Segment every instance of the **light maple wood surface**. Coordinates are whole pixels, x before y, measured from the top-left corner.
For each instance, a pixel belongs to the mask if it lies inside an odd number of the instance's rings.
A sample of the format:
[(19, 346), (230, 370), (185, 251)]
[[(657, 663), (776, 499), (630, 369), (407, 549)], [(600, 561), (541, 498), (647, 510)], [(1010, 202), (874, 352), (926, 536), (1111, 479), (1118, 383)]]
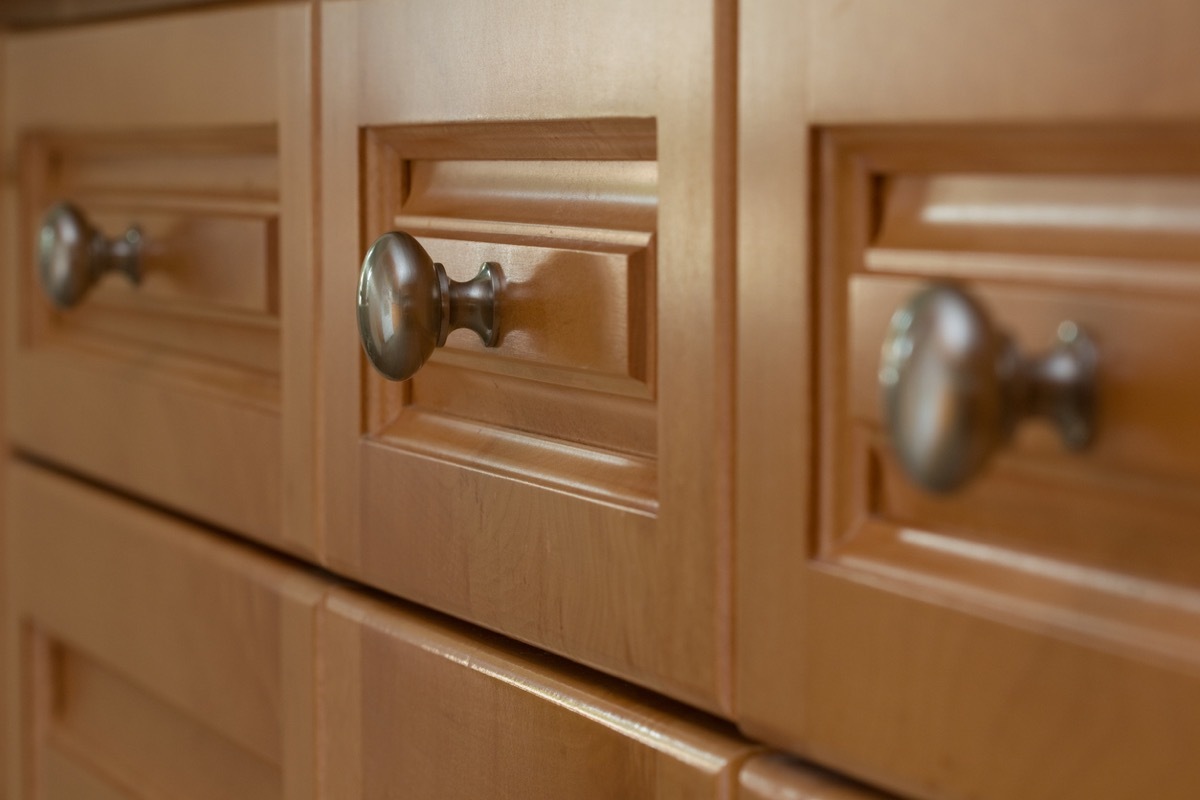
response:
[(755, 756), (745, 763), (739, 775), (739, 787), (737, 797), (741, 800), (888, 800), (890, 796), (826, 771), (798, 761), (785, 755), (768, 753)]
[[(731, 710), (731, 459), (733, 274), (732, 195), (734, 3), (517, 1), (503, 6), (463, 2), (329, 2), (322, 9), (322, 58), (322, 338), (325, 550), (331, 567), (384, 589), (715, 711)], [(353, 297), (362, 256), (376, 236), (403, 224), (436, 251), (455, 280), (470, 277), (482, 261), (498, 261), (520, 278), (510, 286), (514, 326), (496, 351), (485, 351), (457, 332), (408, 387), (383, 384), (366, 363), (357, 339)]]
[(324, 722), (321, 740), (325, 755), (324, 797), (378, 798), (402, 796), (424, 798), (528, 797), (533, 798), (725, 798), (733, 795), (741, 762), (758, 749), (700, 714), (629, 688), (614, 688), (611, 681), (533, 649), (417, 611), (386, 604), (349, 591), (333, 590), (322, 607), (320, 672)]
[[(1053, 1), (1025, 10), (1000, 2), (899, 7), (873, 1), (794, 3), (746, 0), (740, 18), (737, 652), (736, 715), (746, 733), (902, 794), (933, 798), (1196, 796), (1200, 774), (1188, 748), (1200, 735), (1200, 589), (1193, 569), (1197, 493), (1191, 441), (1196, 378), (1184, 354), (1195, 338), (1197, 237), (1189, 225), (1200, 103), (1196, 52), (1187, 42), (1200, 17), (1194, 4)], [(1045, 350), (1058, 320), (1081, 314), (1100, 348), (1100, 429), (1094, 450), (1068, 457), (1050, 431), (1030, 425), (981, 480), (957, 495), (938, 500), (906, 482), (889, 456), (874, 385), (881, 334), (893, 309), (923, 281), (953, 276), (985, 301), (1026, 352)], [(949, 211), (970, 224), (939, 226)]]
[[(304, 2), (195, 12), (10, 35), (5, 52), (5, 205), (6, 317), (10, 380), (7, 425), (16, 446), (195, 517), (296, 552), (315, 552), (315, 295), (313, 8)], [(147, 248), (145, 287), (132, 290), (112, 275), (75, 310), (52, 313), (37, 284), (33, 245), (41, 213), (65, 194), (111, 236), (142, 221)]]
[(128, 501), (15, 460), (7, 465), (6, 526), (11, 557), (6, 574), (11, 602), (5, 622), (6, 640), (15, 658), (5, 691), (14, 712), (5, 722), (10, 743), (4, 768), (10, 797), (75, 799), (81, 797), (316, 798), (316, 607), (325, 590), (323, 582), (264, 555)]

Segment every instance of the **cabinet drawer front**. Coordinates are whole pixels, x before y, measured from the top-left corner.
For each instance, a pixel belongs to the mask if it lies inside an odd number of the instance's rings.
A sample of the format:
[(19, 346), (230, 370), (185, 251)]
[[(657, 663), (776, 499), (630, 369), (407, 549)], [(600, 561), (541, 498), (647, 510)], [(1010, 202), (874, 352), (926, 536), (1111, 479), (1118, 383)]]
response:
[[(744, 211), (739, 218), (740, 261), (755, 264), (781, 251), (808, 265), (809, 281), (792, 283), (786, 330), (805, 358), (787, 396), (752, 390), (792, 363), (789, 351), (760, 355), (774, 340), (765, 327), (740, 331), (739, 453), (762, 452), (763, 459), (738, 458), (738, 716), (746, 732), (908, 797), (1126, 797), (1150, 790), (1158, 797), (1195, 797), (1200, 773), (1185, 744), (1200, 736), (1200, 600), (1194, 531), (1200, 516), (1195, 405), (1200, 377), (1188, 354), (1196, 340), (1200, 254), (1194, 211), (1199, 194), (1196, 52), (1185, 43), (1198, 9), (1166, 0), (1137, 7), (1101, 2), (1083, 26), (1074, 0), (1044, 2), (1033, 17), (991, 0), (960, 7), (934, 1), (906, 14), (872, 0), (847, 4), (815, 0), (801, 19), (768, 2), (745, 5), (741, 34), (763, 48), (741, 66), (748, 120), (740, 127), (740, 192), (773, 226)], [(892, 443), (923, 428), (893, 426), (882, 404), (900, 378), (882, 358), (892, 313), (924, 286), (948, 281), (970, 295), (1027, 356), (1038, 356), (1082, 328), (1097, 346), (1096, 424), (1089, 448), (1069, 453), (1058, 430), (1038, 419), (1025, 420), (971, 479), (954, 489)], [(925, 394), (926, 431), (939, 429), (988, 378)], [(742, 297), (762, 297), (778, 270), (743, 274)], [(967, 462), (994, 443), (986, 437), (956, 439)], [(811, 493), (770, 476), (812, 475)], [(903, 363), (904, 339), (894, 337), (886, 355)], [(864, 51), (880, 56), (866, 69), (850, 65)], [(798, 34), (812, 45), (801, 54), (793, 46)]]
[[(311, 458), (311, 235), (310, 8), (284, 6), (185, 13), (168, 17), (11, 36), (5, 50), (6, 98), (4, 150), (18, 165), (5, 252), (11, 362), (9, 427), (19, 447), (190, 514), (293, 550), (312, 550), (307, 475), (284, 476), (285, 457)], [(105, 258), (81, 245), (93, 232), (136, 260), (137, 282), (116, 270), (88, 276)], [(42, 222), (65, 202), (80, 216), (53, 236)], [(51, 242), (63, 256), (57, 278), (48, 281), (38, 262)]]
[(9, 788), (12, 797), (154, 796), (313, 798), (315, 616), (323, 584), (284, 565), (172, 519), (47, 472), (15, 462), (8, 465), (7, 558), (20, 568), (11, 572), (8, 642), (16, 669), (9, 677), (14, 739), (9, 754)]
[[(718, 713), (729, 714), (729, 445), (732, 236), (728, 207), (732, 87), (715, 77), (731, 66), (734, 4), (718, 1), (703, 11), (675, 1), (563, 4), (539, 0), (498, 18), (481, 1), (446, 4), (351, 2), (329, 6), (321, 22), (330, 51), (358, 56), (323, 60), (323, 263), (330, 265), (323, 289), (328, 559), (330, 565), (376, 587), (572, 658)], [(353, 292), (366, 252), (380, 236), (408, 232), (453, 281), (467, 281), (488, 261), (506, 276), (498, 297), (499, 336), (493, 348), (469, 330), (453, 330), (409, 381), (391, 383), (373, 370), (358, 340)], [(402, 303), (377, 301), (365, 323), (373, 359), (403, 324)], [(373, 248), (363, 296), (382, 298)], [(499, 51), (486, 53), (463, 44), (481, 40), (506, 42)], [(429, 330), (412, 341), (437, 339)]]
[(678, 706), (673, 707), (635, 690), (611, 686), (594, 674), (545, 654), (478, 631), (347, 592), (333, 592), (322, 609), (321, 655), (326, 726), (322, 738), (327, 750), (324, 796), (372, 799), (397, 796), (453, 798), (498, 797), (647, 798), (727, 798), (733, 790), (739, 764), (755, 747), (715, 728), (700, 715)]

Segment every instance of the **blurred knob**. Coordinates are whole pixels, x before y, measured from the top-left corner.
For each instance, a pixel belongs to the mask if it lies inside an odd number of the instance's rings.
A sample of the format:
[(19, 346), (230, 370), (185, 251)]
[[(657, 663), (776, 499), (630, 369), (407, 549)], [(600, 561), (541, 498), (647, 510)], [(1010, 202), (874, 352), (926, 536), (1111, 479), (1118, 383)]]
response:
[(879, 377), (883, 397), (885, 426), (902, 466), (914, 482), (932, 492), (952, 492), (980, 472), (993, 453), (1010, 440), (1019, 420), (1033, 415), (1047, 417), (1059, 430), (1068, 449), (1086, 448), (1094, 434), (1097, 353), (1091, 339), (1072, 322), (1060, 323), (1057, 342), (1049, 352), (1037, 358), (1022, 357), (1009, 335), (995, 328), (982, 304), (953, 285), (936, 285), (919, 292), (893, 315), (882, 349)]
[(60, 202), (51, 207), (44, 216), (39, 235), (39, 276), (46, 295), (59, 308), (69, 308), (79, 303), (105, 272), (123, 272), (133, 284), (140, 283), (140, 266), (141, 234), (137, 227), (130, 227), (121, 238), (110, 240), (90, 224), (79, 209), (67, 202)]
[(410, 379), (429, 358), (435, 348), (444, 345), (450, 330), (467, 327), (477, 333), (487, 347), (495, 346), (499, 338), (497, 299), (501, 292), (503, 276), (498, 264), (484, 263), (474, 279), (457, 283), (448, 278), (442, 265), (434, 262), (415, 238), (405, 232), (389, 232), (380, 237), (367, 252), (361, 270), (357, 296), (357, 319), (360, 338), (370, 362), (385, 377), (396, 381)]

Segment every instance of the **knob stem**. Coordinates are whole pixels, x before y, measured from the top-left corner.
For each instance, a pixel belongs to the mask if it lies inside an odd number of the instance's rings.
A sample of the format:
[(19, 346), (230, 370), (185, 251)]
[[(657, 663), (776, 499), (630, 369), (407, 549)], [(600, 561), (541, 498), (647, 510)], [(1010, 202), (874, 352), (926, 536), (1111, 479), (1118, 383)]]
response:
[[(442, 325), (447, 334), (451, 330), (466, 328), (475, 332), (486, 346), (493, 347), (498, 343), (499, 330), (495, 323), (497, 317), (496, 300), (501, 291), (502, 274), (498, 264), (488, 262), (483, 264), (475, 277), (468, 281), (461, 282), (449, 281), (449, 294), (448, 313), (442, 318), (449, 323)], [(438, 343), (440, 347), (445, 341), (445, 334)]]
[(902, 467), (915, 483), (933, 492), (952, 492), (979, 473), (997, 450), (1010, 441), (1020, 420), (1033, 416), (1044, 416), (1058, 428), (1068, 449), (1081, 450), (1093, 440), (1096, 405), (1097, 350), (1090, 338), (1073, 321), (1060, 324), (1057, 345), (1041, 357), (1023, 358), (1011, 337), (995, 328), (983, 306), (954, 285), (936, 285), (922, 291), (894, 314), (883, 348), (879, 376), (884, 402), (884, 419)]
[(135, 285), (141, 281), (142, 234), (136, 226), (130, 228), (119, 238), (110, 240), (91, 224), (77, 207), (67, 202), (60, 202), (51, 207), (44, 216), (39, 235), (39, 274), (44, 291), (58, 308), (69, 308), (78, 304), (106, 272), (121, 272)]

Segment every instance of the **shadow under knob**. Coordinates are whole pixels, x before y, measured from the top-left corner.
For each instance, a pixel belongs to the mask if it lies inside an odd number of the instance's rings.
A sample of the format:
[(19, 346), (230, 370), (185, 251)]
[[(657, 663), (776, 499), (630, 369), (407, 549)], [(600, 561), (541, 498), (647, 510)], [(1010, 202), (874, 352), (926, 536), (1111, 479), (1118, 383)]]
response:
[(51, 207), (44, 216), (39, 233), (38, 252), (39, 277), (46, 295), (59, 308), (69, 308), (78, 304), (106, 272), (114, 271), (125, 274), (133, 284), (139, 284), (141, 277), (141, 234), (137, 227), (130, 227), (121, 238), (110, 240), (88, 222), (80, 210), (70, 203), (60, 202)]
[(399, 381), (411, 378), (429, 358), (435, 348), (444, 345), (451, 329), (466, 328), (475, 331), (487, 347), (495, 346), (499, 338), (497, 299), (501, 292), (503, 276), (498, 264), (484, 263), (474, 279), (463, 282), (450, 281), (441, 264), (435, 263), (415, 238), (405, 232), (389, 232), (380, 237), (371, 247), (364, 258), (357, 292), (357, 321), (361, 342), (372, 365), (385, 377)]
[(894, 314), (882, 348), (879, 380), (883, 396), (885, 425), (896, 453), (907, 474), (917, 484), (933, 492), (953, 492), (981, 471), (992, 454), (1011, 439), (1018, 421), (1030, 416), (1047, 417), (1057, 426), (1068, 449), (1080, 449), (1090, 444), (1094, 431), (1097, 351), (1089, 337), (1072, 322), (1063, 322), (1058, 329), (1058, 344), (1049, 352), (1037, 358), (1024, 358), (1009, 335), (995, 328), (982, 304), (953, 285), (935, 285), (918, 293)]

